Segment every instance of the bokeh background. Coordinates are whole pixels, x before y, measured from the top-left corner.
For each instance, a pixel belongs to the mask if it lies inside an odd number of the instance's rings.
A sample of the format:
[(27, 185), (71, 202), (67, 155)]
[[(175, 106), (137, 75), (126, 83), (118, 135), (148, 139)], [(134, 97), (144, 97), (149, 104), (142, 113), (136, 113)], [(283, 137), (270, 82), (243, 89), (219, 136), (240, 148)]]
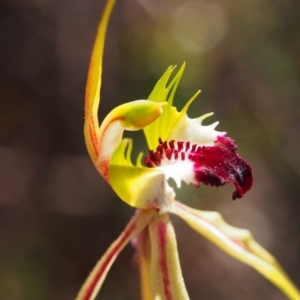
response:
[[(169, 65), (187, 63), (187, 68), (176, 97), (176, 103), (180, 108), (198, 88), (203, 91), (190, 110), (190, 116), (195, 117), (211, 111), (216, 113), (206, 124), (219, 120), (219, 129), (235, 139), (239, 147), (239, 152), (253, 167), (255, 181), (252, 190), (242, 199), (232, 202), (233, 185), (220, 188), (186, 186), (178, 192), (178, 197), (193, 207), (221, 212), (226, 221), (236, 226), (250, 229), (259, 243), (275, 255), (296, 284), (300, 285), (300, 204), (299, 200), (300, 130), (300, 2), (295, 0), (124, 0), (117, 3), (109, 28), (105, 52), (104, 72), (100, 118), (104, 117), (113, 107), (124, 102), (147, 97), (159, 77)], [(0, 251), (0, 300), (73, 299), (88, 273), (109, 245), (119, 234), (133, 213), (133, 209), (121, 202), (97, 173), (88, 157), (83, 140), (83, 101), (88, 63), (98, 22), (105, 0), (0, 0)], [(191, 299), (223, 300), (258, 299), (285, 299), (280, 292), (252, 269), (232, 259), (191, 230), (186, 224), (174, 217), (183, 272)], [(122, 253), (111, 270), (98, 299), (140, 299), (138, 271), (133, 248), (129, 245)], [(135, 147), (147, 150), (141, 136), (137, 134)]]

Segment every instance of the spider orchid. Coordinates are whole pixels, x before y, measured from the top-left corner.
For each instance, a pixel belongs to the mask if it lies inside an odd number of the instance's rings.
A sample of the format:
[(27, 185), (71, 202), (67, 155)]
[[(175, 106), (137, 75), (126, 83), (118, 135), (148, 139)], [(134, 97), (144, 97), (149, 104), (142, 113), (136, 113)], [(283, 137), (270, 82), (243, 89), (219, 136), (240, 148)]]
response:
[[(252, 187), (252, 174), (250, 166), (236, 153), (237, 148), (233, 140), (226, 136), (225, 132), (216, 131), (217, 122), (208, 126), (202, 125), (202, 121), (212, 114), (208, 114), (196, 119), (190, 119), (187, 115), (188, 108), (199, 93), (199, 91), (190, 99), (180, 112), (173, 105), (174, 96), (185, 67), (184, 64), (174, 77), (170, 79), (175, 67), (169, 67), (157, 83), (147, 100), (138, 100), (121, 105), (112, 110), (99, 127), (97, 113), (99, 108), (103, 50), (107, 26), (115, 0), (108, 0), (101, 20), (92, 54), (86, 89), (84, 134), (88, 152), (98, 171), (123, 201), (135, 208), (136, 212), (122, 233), (109, 248), (94, 268), (78, 294), (77, 299), (84, 300), (95, 299), (111, 266), (122, 249), (131, 241), (138, 253), (141, 279), (142, 300), (160, 300), (189, 299), (185, 286), (180, 266), (174, 230), (168, 214), (173, 213), (181, 218), (191, 227), (230, 255), (254, 268), (279, 288), (291, 299), (300, 299), (298, 291), (273, 257), (253, 240), (250, 231), (229, 226), (217, 212), (201, 211), (188, 207), (177, 201), (174, 190), (168, 183), (168, 178), (173, 178), (179, 189), (182, 181), (199, 187), (200, 183), (213, 186), (220, 186), (226, 183), (234, 183), (233, 199), (240, 198)], [(143, 129), (150, 151), (142, 163), (142, 154), (139, 155), (135, 164), (131, 162), (132, 143), (131, 139), (122, 139), (124, 130), (140, 130)]]

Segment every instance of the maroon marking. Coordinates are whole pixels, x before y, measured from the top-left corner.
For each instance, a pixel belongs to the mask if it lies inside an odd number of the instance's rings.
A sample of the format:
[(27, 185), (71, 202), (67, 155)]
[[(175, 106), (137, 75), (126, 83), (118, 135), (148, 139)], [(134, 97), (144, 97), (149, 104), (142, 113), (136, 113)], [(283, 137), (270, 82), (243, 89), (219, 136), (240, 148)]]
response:
[(190, 142), (186, 142), (186, 151), (188, 151), (190, 147)]
[(185, 160), (185, 153), (183, 152), (181, 152), (181, 160)]
[(178, 158), (178, 151), (176, 150), (174, 150), (174, 157), (176, 161)]
[(169, 143), (170, 148), (173, 149), (174, 149), (174, 147), (175, 141), (173, 140), (172, 139)]
[(167, 159), (170, 160), (171, 160), (173, 152), (173, 148), (172, 150), (170, 149), (166, 149), (165, 151)]
[(178, 141), (180, 142), (177, 142), (178, 151), (181, 151), (183, 148), (184, 142)]

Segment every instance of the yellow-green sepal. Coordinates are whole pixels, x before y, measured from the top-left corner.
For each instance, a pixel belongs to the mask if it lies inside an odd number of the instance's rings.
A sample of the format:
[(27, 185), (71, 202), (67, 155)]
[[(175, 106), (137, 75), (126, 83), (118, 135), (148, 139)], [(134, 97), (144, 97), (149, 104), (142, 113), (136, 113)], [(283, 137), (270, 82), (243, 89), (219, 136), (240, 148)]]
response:
[(164, 174), (156, 169), (146, 168), (141, 165), (142, 154), (139, 155), (135, 166), (131, 161), (132, 143), (132, 139), (123, 139), (112, 155), (109, 166), (109, 181), (113, 189), (122, 200), (131, 206), (138, 208), (145, 209), (153, 208), (160, 209), (168, 204), (168, 200), (172, 198), (168, 189), (167, 183)]
[(116, 0), (108, 0), (105, 6), (103, 14), (98, 27), (97, 33), (92, 52), (88, 74), (86, 86), (85, 101), (85, 114), (84, 133), (85, 141), (89, 155), (94, 163), (96, 162), (99, 151), (98, 147), (99, 141), (99, 129), (98, 112), (100, 101), (100, 94), (102, 78), (102, 73), (103, 53), (108, 23)]
[(176, 201), (172, 207), (171, 212), (177, 215), (185, 221), (189, 226), (212, 242), (225, 252), (240, 261), (254, 268), (283, 292), (290, 300), (300, 300), (300, 292), (280, 266), (274, 257), (258, 244), (254, 239), (251, 233), (247, 230), (234, 227), (227, 224), (223, 219), (220, 214), (216, 212), (202, 211), (196, 210)]

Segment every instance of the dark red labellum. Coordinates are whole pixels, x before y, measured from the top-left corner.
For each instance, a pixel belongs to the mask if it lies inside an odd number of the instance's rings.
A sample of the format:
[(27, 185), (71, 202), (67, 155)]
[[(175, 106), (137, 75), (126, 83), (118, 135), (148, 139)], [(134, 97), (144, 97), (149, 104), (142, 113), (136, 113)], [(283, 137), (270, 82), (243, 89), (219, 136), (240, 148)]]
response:
[(232, 199), (241, 198), (251, 188), (253, 180), (251, 166), (236, 153), (237, 147), (231, 138), (224, 136), (219, 136), (212, 146), (205, 146), (191, 145), (190, 142), (173, 141), (167, 142), (163, 142), (160, 138), (159, 144), (155, 151), (150, 150), (148, 155), (145, 159), (145, 164), (149, 167), (153, 167), (161, 165), (162, 160), (169, 160), (174, 159), (183, 161), (187, 159), (193, 162), (194, 174), (195, 181), (199, 184), (201, 182), (205, 184), (218, 187), (230, 182), (232, 182), (237, 189), (233, 192)]
[(198, 182), (201, 182), (207, 185), (216, 186), (220, 186), (230, 182), (234, 183), (236, 190), (233, 192), (232, 199), (241, 198), (251, 188), (253, 180), (251, 166), (236, 153), (237, 147), (232, 139), (225, 136), (219, 136), (214, 146), (205, 146), (199, 147), (195, 153), (190, 153), (189, 158), (195, 163), (194, 165), (195, 177)]

